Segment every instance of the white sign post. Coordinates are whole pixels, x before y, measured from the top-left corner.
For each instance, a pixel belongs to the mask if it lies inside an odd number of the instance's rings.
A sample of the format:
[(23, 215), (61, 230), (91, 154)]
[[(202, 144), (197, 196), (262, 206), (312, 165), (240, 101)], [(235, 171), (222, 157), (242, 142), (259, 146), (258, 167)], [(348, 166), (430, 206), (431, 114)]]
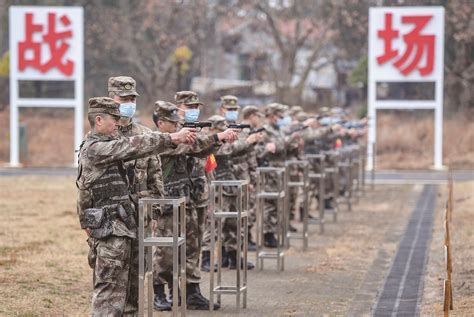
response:
[[(84, 72), (83, 67), (84, 63), (83, 58), (83, 7), (15, 6), (11, 6), (9, 13), (10, 81), (10, 166), (20, 166), (19, 157), (19, 139), (18, 116), (20, 107), (36, 107), (75, 108), (75, 113), (74, 145), (77, 150), (83, 137), (83, 86)], [(74, 98), (22, 98), (19, 94), (19, 84), (21, 80), (36, 81), (74, 81)], [(77, 165), (76, 155), (73, 163)]]
[[(434, 169), (442, 169), (443, 94), (444, 42), (444, 7), (378, 7), (369, 9), (369, 36), (368, 56), (369, 61), (368, 100), (369, 131), (368, 138), (367, 168), (372, 169), (374, 165), (371, 145), (376, 142), (376, 110), (381, 109), (423, 109), (434, 110), (435, 125), (434, 152)], [(377, 83), (398, 83), (415, 84), (421, 82), (434, 84), (434, 97), (423, 100), (412, 100), (393, 98), (378, 98), (377, 93)]]

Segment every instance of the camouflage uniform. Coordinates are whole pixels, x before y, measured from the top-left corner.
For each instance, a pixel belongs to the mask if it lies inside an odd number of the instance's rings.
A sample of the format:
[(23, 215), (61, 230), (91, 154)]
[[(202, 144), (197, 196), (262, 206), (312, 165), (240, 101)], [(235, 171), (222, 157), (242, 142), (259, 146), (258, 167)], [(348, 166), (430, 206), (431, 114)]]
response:
[[(107, 136), (102, 134), (91, 132), (81, 146), (79, 156), (78, 176), (76, 183), (78, 189), (77, 211), (82, 229), (88, 228), (92, 232), (88, 242), (91, 247), (89, 254), (89, 264), (94, 270), (94, 287), (92, 299), (92, 316), (120, 316), (125, 314), (125, 308), (130, 280), (130, 266), (132, 247), (132, 241), (136, 239), (136, 212), (129, 195), (128, 181), (122, 161), (141, 158), (160, 152), (172, 145), (169, 134), (163, 134), (153, 133), (126, 138), (116, 135)], [(89, 99), (89, 113), (101, 113), (120, 117), (119, 105), (110, 98), (101, 97)], [(101, 211), (101, 216), (96, 219), (91, 216), (91, 211)]]
[[(123, 164), (129, 180), (129, 190), (137, 211), (138, 209), (138, 200), (141, 198), (162, 198), (164, 190), (163, 185), (161, 167), (161, 161), (159, 155), (153, 155), (148, 157), (128, 161)], [(139, 259), (138, 240), (132, 240), (132, 248), (130, 272), (130, 293), (129, 291), (125, 312), (136, 312), (138, 309), (138, 273)], [(138, 96), (136, 89), (136, 83), (133, 78), (125, 76), (108, 78), (108, 92), (116, 95), (125, 96)], [(151, 133), (152, 131), (148, 128), (135, 122), (131, 119), (130, 124), (120, 127), (121, 134), (126, 137)], [(146, 265), (152, 265), (150, 262)], [(138, 217), (136, 221), (138, 224)]]
[[(302, 139), (296, 139), (291, 142), (287, 150), (286, 160), (301, 160), (303, 152)], [(294, 219), (294, 217), (298, 195), (298, 187), (289, 187), (289, 193), (288, 202), (290, 219)], [(296, 182), (300, 180), (300, 175), (302, 172), (302, 170), (292, 165), (289, 169), (288, 181)], [(293, 133), (298, 130), (302, 128), (302, 124), (298, 123), (292, 123), (292, 124), (282, 129), (286, 135), (292, 138)], [(290, 114), (296, 115), (294, 111), (302, 108), (298, 106), (292, 106)], [(298, 131), (298, 135), (302, 134)]]
[[(249, 190), (249, 232), (251, 228), (252, 228), (256, 221), (256, 213), (255, 209), (256, 199), (256, 192), (257, 174), (256, 170), (258, 166), (257, 158), (257, 154), (254, 146), (250, 146), (247, 152), (240, 155), (235, 156), (232, 160), (233, 172), (237, 179), (243, 179), (248, 180), (251, 187)], [(257, 107), (253, 106), (248, 106), (243, 109), (243, 114), (244, 118), (254, 113), (260, 116), (263, 116)], [(244, 130), (241, 134), (242, 139), (246, 139), (250, 134)]]
[[(241, 156), (249, 151), (250, 144), (244, 140), (238, 140), (232, 143), (224, 143), (214, 155), (217, 163), (217, 167), (214, 171), (214, 176), (216, 180), (235, 180), (237, 179), (233, 172), (232, 161), (233, 156)], [(223, 245), (226, 252), (234, 251), (237, 250), (237, 239), (236, 235), (237, 229), (237, 222), (235, 218), (228, 218), (224, 220), (223, 231)], [(237, 194), (234, 187), (226, 190), (224, 187), (223, 200), (223, 209), (226, 211), (236, 211), (236, 198)], [(213, 125), (213, 128), (222, 131), (226, 129), (227, 124), (225, 118), (221, 116), (216, 115), (209, 118)]]
[[(164, 189), (166, 196), (171, 196), (186, 197), (186, 277), (188, 283), (199, 283), (201, 278), (198, 264), (200, 255), (199, 242), (199, 238), (202, 233), (199, 228), (199, 221), (195, 206), (190, 200), (193, 186), (190, 177), (192, 166), (187, 165), (189, 156), (194, 157), (205, 157), (214, 150), (215, 146), (218, 146), (213, 139), (200, 133), (194, 145), (180, 145), (173, 149), (170, 149), (160, 154), (162, 162)], [(157, 248), (154, 257), (154, 284), (163, 284), (170, 280), (170, 273), (172, 269), (172, 258), (170, 248)], [(159, 232), (161, 236), (172, 236), (172, 227), (171, 214), (169, 210), (163, 210), (163, 218), (159, 226)], [(169, 103), (162, 104), (158, 102), (155, 111), (158, 118), (169, 118), (176, 114), (176, 106)]]
[[(290, 138), (285, 136), (278, 126), (270, 124), (266, 124), (264, 127), (266, 131), (266, 135), (264, 141), (259, 143), (256, 147), (258, 166), (284, 167), (284, 162), (286, 159), (286, 155), (287, 147), (290, 143)], [(266, 200), (264, 207), (264, 221), (263, 226), (264, 233), (275, 233), (278, 222), (277, 211), (277, 202), (274, 200)], [(278, 114), (283, 115), (285, 108), (278, 104), (271, 104), (266, 107), (265, 112), (267, 116), (271, 114)], [(264, 190), (274, 191), (277, 186), (277, 178), (272, 174), (267, 177), (267, 188)], [(275, 143), (275, 152), (271, 153), (264, 148), (267, 143)]]
[[(327, 127), (320, 127), (318, 128), (311, 128), (304, 131), (302, 135), (304, 142), (304, 150), (305, 154), (320, 154), (331, 149), (330, 146), (330, 141), (332, 138), (332, 132), (331, 128)], [(334, 180), (331, 176), (325, 179), (324, 187), (326, 198), (334, 191)], [(309, 188), (309, 197), (320, 197), (317, 195), (318, 189), (319, 184), (312, 182)], [(313, 170), (318, 173), (322, 170), (320, 164), (315, 163), (311, 168)], [(325, 165), (328, 167), (334, 165), (334, 161), (333, 163), (327, 156), (325, 160)]]

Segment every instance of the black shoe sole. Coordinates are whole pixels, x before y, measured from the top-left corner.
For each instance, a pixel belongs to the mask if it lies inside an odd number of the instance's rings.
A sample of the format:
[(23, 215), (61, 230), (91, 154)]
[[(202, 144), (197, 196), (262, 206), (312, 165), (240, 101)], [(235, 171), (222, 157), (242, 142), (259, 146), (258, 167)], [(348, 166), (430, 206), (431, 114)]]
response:
[[(209, 310), (209, 307), (207, 306), (188, 305), (187, 304), (187, 309), (190, 310)], [(221, 308), (219, 307), (215, 307), (214, 310), (218, 310)]]

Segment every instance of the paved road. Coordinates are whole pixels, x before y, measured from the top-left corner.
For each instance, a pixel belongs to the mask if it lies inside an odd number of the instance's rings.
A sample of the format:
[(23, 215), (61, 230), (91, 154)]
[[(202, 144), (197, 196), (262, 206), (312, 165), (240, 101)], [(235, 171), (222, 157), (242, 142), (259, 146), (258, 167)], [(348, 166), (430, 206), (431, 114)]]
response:
[(431, 239), (434, 212), (434, 208), (436, 201), (436, 185), (425, 185), (423, 190), (415, 207), (399, 245), (398, 250), (394, 258), (390, 272), (386, 278), (385, 283), (377, 302), (373, 316), (419, 316), (419, 303), (421, 299), (421, 288), (424, 277), (424, 271), (428, 250), (429, 243)]

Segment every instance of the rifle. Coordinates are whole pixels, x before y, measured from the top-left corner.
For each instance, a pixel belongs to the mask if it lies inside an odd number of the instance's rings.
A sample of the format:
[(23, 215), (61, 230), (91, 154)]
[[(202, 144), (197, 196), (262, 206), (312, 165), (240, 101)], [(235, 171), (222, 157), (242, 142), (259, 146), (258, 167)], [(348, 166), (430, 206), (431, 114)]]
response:
[(202, 128), (207, 127), (212, 127), (212, 123), (210, 121), (206, 121), (198, 122), (200, 121), (197, 121), (193, 122), (185, 122), (182, 124), (183, 128), (192, 128), (197, 129), (198, 133)]
[(247, 134), (250, 135), (266, 131), (267, 130), (263, 127), (253, 130), (252, 130)]
[(249, 129), (251, 128), (250, 124), (241, 124), (233, 123), (229, 123), (227, 127), (230, 129)]

